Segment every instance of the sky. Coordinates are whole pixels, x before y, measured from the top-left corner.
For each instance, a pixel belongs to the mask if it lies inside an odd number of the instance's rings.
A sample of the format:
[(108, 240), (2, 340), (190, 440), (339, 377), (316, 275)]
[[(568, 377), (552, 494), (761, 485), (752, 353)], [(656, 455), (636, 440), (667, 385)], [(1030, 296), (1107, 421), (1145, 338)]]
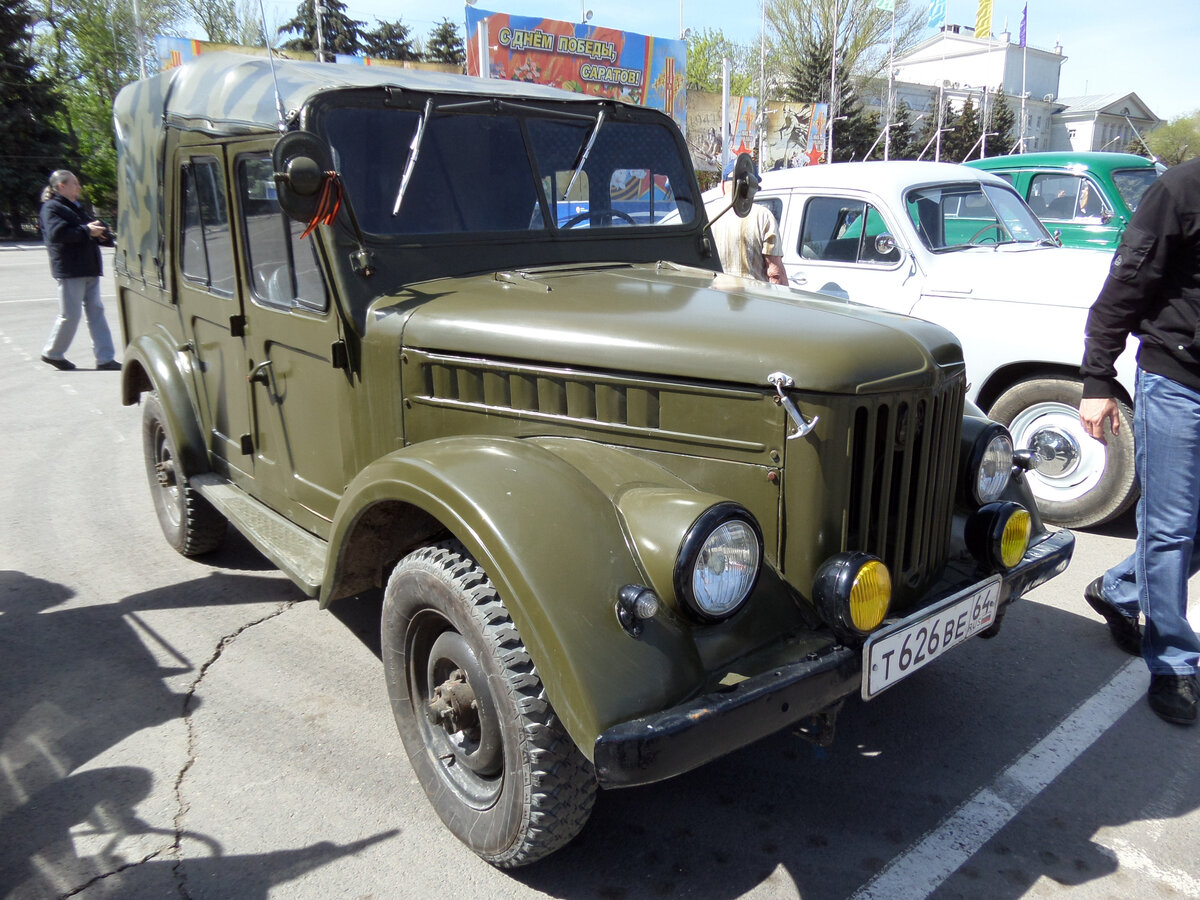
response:
[[(1135, 92), (1157, 117), (1168, 121), (1200, 109), (1200, 66), (1195, 59), (1200, 42), (1200, 0), (1144, 0), (1139, 4), (1124, 0), (1028, 0), (1027, 44), (1048, 50), (1061, 41), (1066, 62), (1062, 65), (1059, 97)], [(735, 42), (758, 42), (761, 25), (761, 0), (736, 5), (730, 0), (478, 0), (478, 6), (492, 11), (580, 22), (585, 10), (593, 11), (592, 25), (678, 39), (681, 22), (685, 29), (719, 28)], [(344, 0), (349, 14), (372, 27), (377, 20), (403, 21), (422, 41), (443, 17), (457, 23), (462, 34), (465, 6), (462, 0)], [(1003, 31), (1006, 18), (1015, 43), (1025, 0), (993, 0), (993, 33)], [(975, 26), (977, 0), (946, 0), (949, 23)], [(273, 27), (295, 15), (299, 0), (263, 0), (268, 24)]]

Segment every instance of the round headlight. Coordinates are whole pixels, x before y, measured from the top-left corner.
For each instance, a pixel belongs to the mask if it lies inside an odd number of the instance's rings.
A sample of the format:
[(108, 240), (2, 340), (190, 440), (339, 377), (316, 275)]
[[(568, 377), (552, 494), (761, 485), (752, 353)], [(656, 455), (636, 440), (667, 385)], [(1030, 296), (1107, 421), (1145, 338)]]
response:
[(877, 558), (860, 551), (843, 551), (826, 560), (816, 572), (813, 587), (813, 597), (818, 613), (839, 639), (850, 644), (857, 644), (866, 635), (880, 626), (886, 616), (890, 605), (892, 588), (890, 574), (885, 564)]
[(986, 505), (968, 518), (965, 527), (965, 538), (968, 549), (980, 564), (992, 570), (1010, 570), (1021, 562), (1028, 547), (1032, 531), (1032, 521), (1030, 513), (1021, 505), (1010, 502), (1000, 502)]
[(713, 620), (727, 618), (737, 611), (749, 596), (757, 580), (762, 558), (762, 543), (757, 523), (745, 509), (734, 503), (711, 506), (692, 526), (683, 542), (676, 566), (674, 579), (676, 592), (689, 610), (702, 619)]
[(981, 506), (998, 500), (1008, 486), (1013, 464), (1013, 446), (1011, 437), (1003, 426), (993, 422), (980, 433), (970, 450), (964, 475), (969, 485), (970, 497), (974, 504)]

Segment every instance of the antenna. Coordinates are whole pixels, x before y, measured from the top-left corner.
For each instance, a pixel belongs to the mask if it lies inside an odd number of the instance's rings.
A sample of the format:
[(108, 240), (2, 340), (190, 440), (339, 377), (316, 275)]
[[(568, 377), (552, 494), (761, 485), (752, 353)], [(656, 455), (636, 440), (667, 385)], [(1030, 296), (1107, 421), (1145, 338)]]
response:
[(263, 0), (259, 0), (260, 14), (262, 20), (264, 45), (267, 52), (274, 88), (278, 120), (278, 129), (281, 134), (286, 133), (285, 113), (279, 87), (273, 58), (274, 54), (267, 37), (267, 27), (264, 4)]

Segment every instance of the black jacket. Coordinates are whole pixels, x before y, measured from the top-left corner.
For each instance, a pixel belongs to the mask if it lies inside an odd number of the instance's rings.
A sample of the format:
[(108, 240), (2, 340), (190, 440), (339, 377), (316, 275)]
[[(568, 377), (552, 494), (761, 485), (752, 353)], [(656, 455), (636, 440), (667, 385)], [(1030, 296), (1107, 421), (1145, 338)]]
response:
[(55, 194), (41, 206), (40, 217), (43, 239), (48, 250), (52, 275), (55, 279), (97, 276), (102, 275), (102, 267), (100, 245), (91, 235), (87, 226), (90, 219), (80, 207), (60, 195)]
[(1090, 312), (1086, 327), (1086, 348), (1081, 371), (1084, 381), (1083, 397), (1116, 397), (1115, 364), (1131, 332), (1139, 337), (1138, 365), (1147, 372), (1163, 375), (1195, 391), (1200, 391), (1200, 158), (1168, 169), (1144, 194), (1114, 256), (1107, 279)]

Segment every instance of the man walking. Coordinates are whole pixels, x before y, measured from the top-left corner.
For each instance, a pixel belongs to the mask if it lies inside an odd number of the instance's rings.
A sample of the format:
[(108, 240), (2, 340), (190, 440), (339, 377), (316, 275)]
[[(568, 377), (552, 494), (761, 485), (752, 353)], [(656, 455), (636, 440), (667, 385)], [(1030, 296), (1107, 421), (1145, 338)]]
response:
[(1134, 554), (1088, 585), (1084, 600), (1105, 619), (1118, 646), (1145, 659), (1151, 675), (1148, 698), (1151, 708), (1166, 721), (1189, 725), (1197, 721), (1199, 639), (1187, 620), (1187, 580), (1200, 569), (1197, 534), (1200, 523), (1200, 158), (1171, 168), (1146, 191), (1114, 255), (1108, 277), (1088, 317), (1083, 366), (1084, 386), (1080, 422), (1092, 437), (1103, 441), (1105, 420), (1115, 434), (1119, 427), (1114, 364), (1131, 332), (1140, 338), (1134, 418), (1135, 462), (1141, 494), (1136, 513), (1138, 532)]
[(59, 289), (59, 313), (42, 353), (41, 360), (59, 370), (73, 370), (76, 366), (65, 358), (65, 353), (74, 337), (82, 314), (86, 314), (97, 370), (118, 370), (122, 367), (114, 358), (114, 346), (100, 297), (99, 279), (102, 273), (100, 243), (108, 231), (100, 220), (88, 220), (78, 202), (82, 187), (75, 175), (66, 169), (53, 172), (43, 193), (40, 219), (43, 238), (48, 251), (52, 276), (57, 280)]

